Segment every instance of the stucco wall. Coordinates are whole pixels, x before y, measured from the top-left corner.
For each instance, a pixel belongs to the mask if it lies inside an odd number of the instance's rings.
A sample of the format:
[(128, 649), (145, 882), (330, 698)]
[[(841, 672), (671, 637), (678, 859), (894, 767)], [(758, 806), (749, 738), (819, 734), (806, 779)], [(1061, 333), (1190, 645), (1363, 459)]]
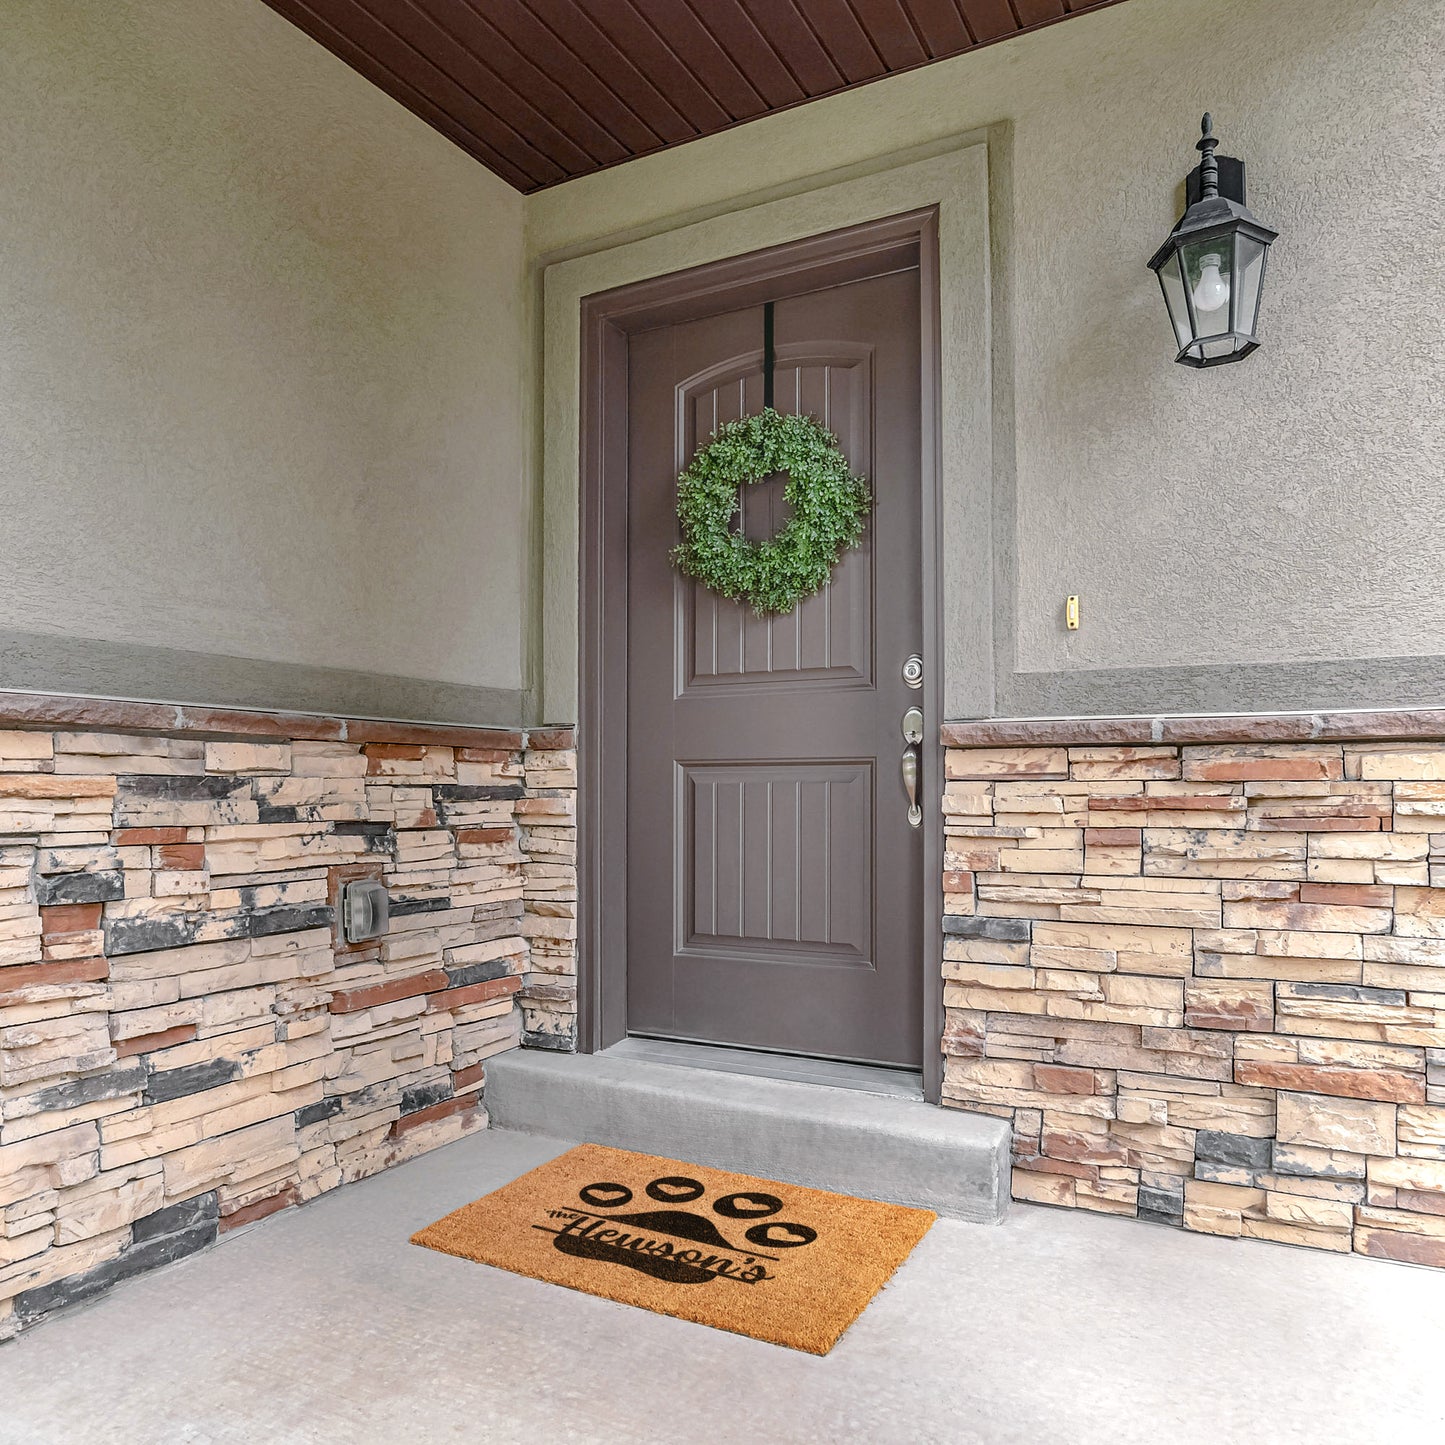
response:
[(510, 723), (520, 708), (527, 500), (523, 449), (525, 319), (521, 197), (256, 0), (29, 0), (6, 8), (0, 60), (0, 125), (6, 137), (0, 191), (0, 669), (4, 686)]
[[(1217, 0), (1134, 1), (538, 194), (528, 200), (529, 251), (538, 265), (681, 229), (695, 236), (746, 208), (809, 195), (824, 182), (885, 175), (924, 148), (988, 128), (993, 246), (993, 657), (974, 660), (994, 678), (991, 699), (952, 667), (949, 710), (1050, 713), (1343, 706), (1434, 701), (1445, 677), (1439, 634), (1438, 580), (1445, 570), (1445, 415), (1437, 401), (1445, 354), (1439, 322), (1445, 279), (1432, 202), (1445, 183), (1437, 123), (1445, 10), (1434, 0)], [(1262, 350), (1244, 365), (1201, 374), (1173, 365), (1170, 333), (1147, 258), (1177, 217), (1201, 111), (1213, 109), (1225, 152), (1247, 158), (1253, 207), (1281, 232), (1266, 289)], [(1083, 629), (1065, 632), (1061, 604), (1069, 592), (1083, 597)], [(957, 591), (974, 559), (948, 553), (949, 585)], [(572, 561), (551, 552), (548, 588)]]

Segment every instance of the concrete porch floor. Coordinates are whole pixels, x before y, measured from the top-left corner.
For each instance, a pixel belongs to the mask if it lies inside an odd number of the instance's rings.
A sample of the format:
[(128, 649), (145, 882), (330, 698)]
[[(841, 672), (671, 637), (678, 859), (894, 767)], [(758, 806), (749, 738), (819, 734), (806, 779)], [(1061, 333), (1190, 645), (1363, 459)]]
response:
[(1445, 1403), (1438, 1379), (1445, 1354), (1445, 1276), (1419, 1269), (1252, 1242), (1218, 1240), (1121, 1220), (1018, 1205), (1002, 1227), (941, 1221), (828, 1358), (816, 1358), (550, 1286), (410, 1246), (411, 1231), (568, 1148), (563, 1142), (490, 1131), (271, 1219), (205, 1254), (129, 1284), (0, 1348), (0, 1441), (65, 1445), (173, 1442), (528, 1442), (937, 1442), (949, 1445), (1230, 1442), (1380, 1442), (1439, 1438)]

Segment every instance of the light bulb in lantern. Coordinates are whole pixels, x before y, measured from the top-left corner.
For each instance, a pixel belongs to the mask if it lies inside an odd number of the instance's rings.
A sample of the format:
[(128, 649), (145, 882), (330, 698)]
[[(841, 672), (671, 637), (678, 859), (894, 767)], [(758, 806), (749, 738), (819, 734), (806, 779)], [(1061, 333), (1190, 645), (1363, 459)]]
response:
[(1216, 253), (1209, 253), (1202, 257), (1200, 278), (1193, 291), (1193, 302), (1198, 311), (1209, 313), (1216, 311), (1228, 303), (1230, 295), (1229, 281), (1221, 272), (1221, 256)]

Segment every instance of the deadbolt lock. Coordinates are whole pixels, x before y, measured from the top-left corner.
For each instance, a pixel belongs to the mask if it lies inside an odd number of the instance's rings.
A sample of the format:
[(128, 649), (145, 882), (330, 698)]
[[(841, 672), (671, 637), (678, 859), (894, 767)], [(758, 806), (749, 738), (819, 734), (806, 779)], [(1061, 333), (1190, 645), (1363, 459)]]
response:
[(915, 689), (919, 688), (923, 685), (924, 669), (923, 660), (921, 654), (916, 653), (909, 655), (902, 668), (902, 679), (908, 687)]

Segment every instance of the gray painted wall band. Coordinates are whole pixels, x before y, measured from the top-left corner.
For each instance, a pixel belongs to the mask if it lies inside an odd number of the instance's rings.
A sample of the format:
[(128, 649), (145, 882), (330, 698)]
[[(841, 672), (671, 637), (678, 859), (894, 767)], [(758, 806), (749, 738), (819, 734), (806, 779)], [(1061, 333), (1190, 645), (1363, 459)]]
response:
[(515, 728), (531, 721), (529, 696), (520, 690), (492, 688), (107, 641), (0, 629), (0, 688), (212, 706), (225, 706), (355, 717)]
[(1302, 662), (1280, 662), (1058, 672), (1004, 673), (998, 678), (995, 717), (1118, 716), (1163, 713), (1265, 713), (1438, 706), (1445, 701), (1445, 655)]

